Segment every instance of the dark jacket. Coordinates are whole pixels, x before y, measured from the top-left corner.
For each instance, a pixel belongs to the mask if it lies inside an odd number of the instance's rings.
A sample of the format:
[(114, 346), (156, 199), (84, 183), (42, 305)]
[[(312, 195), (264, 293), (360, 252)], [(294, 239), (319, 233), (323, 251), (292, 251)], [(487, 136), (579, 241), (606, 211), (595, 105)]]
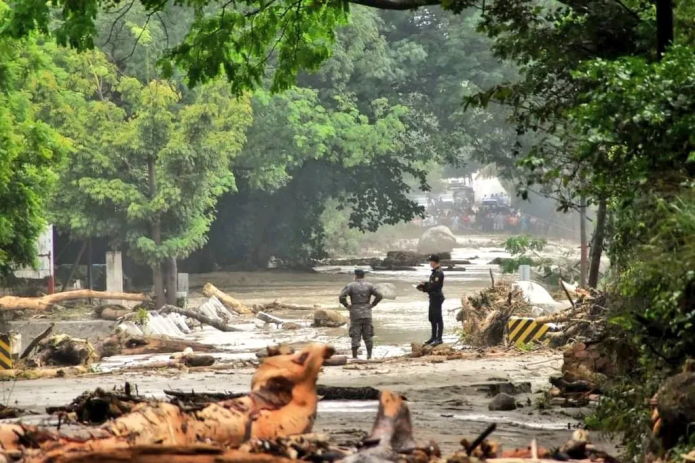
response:
[[(348, 307), (347, 298), (350, 297), (351, 306), (350, 311), (350, 320), (371, 319), (372, 315), (372, 308), (378, 304), (382, 299), (382, 295), (378, 293), (376, 289), (370, 282), (363, 280), (357, 280), (347, 285), (340, 293), (339, 300), (343, 306)], [(374, 296), (373, 302), (370, 302), (372, 296)]]
[(444, 298), (443, 290), (444, 278), (444, 274), (441, 267), (433, 268), (428, 282), (425, 283), (423, 289), (424, 292), (428, 293), (430, 298), (440, 299)]

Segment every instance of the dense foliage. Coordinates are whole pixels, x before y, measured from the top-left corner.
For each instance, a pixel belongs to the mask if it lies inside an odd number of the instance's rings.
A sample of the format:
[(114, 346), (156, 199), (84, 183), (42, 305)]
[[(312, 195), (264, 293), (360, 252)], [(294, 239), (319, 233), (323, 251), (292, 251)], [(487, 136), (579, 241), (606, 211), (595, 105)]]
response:
[[(22, 42), (0, 37), (0, 280), (8, 276), (14, 267), (34, 264), (36, 257), (36, 240), (45, 227), (45, 201), (55, 180), (54, 167), (71, 148), (70, 142), (59, 134), (55, 129), (41, 120), (40, 108), (33, 104), (48, 93), (61, 100), (50, 78), (57, 70), (51, 64), (46, 52), (33, 37)], [(4, 1), (0, 1), (0, 30), (4, 26), (10, 8)], [(58, 103), (65, 104), (64, 100)]]

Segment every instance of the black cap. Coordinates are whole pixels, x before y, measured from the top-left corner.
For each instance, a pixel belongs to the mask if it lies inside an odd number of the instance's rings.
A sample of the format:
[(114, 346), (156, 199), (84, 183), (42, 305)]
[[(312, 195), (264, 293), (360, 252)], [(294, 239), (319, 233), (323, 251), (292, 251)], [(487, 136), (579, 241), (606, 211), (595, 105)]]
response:
[(361, 269), (355, 269), (354, 272), (355, 276), (359, 278), (364, 278), (365, 274), (365, 271)]
[(440, 258), (439, 255), (435, 254), (431, 254), (428, 260), (428, 261), (438, 263), (440, 262)]

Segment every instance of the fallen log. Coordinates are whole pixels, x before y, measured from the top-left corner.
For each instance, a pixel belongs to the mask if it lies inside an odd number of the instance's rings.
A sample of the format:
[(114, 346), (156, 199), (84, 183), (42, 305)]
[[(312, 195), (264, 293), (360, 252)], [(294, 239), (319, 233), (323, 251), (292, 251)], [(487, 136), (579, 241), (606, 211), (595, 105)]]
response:
[(96, 307), (94, 310), (94, 314), (99, 318), (103, 320), (113, 321), (117, 321), (123, 318), (135, 313), (133, 310), (122, 306), (118, 306), (110, 305), (112, 306)]
[(221, 445), (237, 446), (250, 437), (264, 439), (310, 432), (317, 409), (316, 379), (325, 359), (333, 355), (334, 350), (327, 346), (314, 344), (295, 354), (267, 358), (253, 376), (251, 393), (243, 397), (209, 405), (201, 409), (189, 410), (167, 403), (143, 403), (134, 407), (132, 412), (89, 431), (89, 438), (76, 439), (39, 427), (20, 424), (0, 424), (0, 444), (5, 452), (21, 451), (26, 461), (54, 461), (57, 456), (87, 454), (94, 452), (117, 452), (121, 449), (154, 444), (192, 446), (205, 442)]
[(349, 387), (333, 386), (317, 385), (317, 393), (321, 398), (322, 401), (343, 400), (364, 401), (371, 400), (379, 400), (380, 396), (379, 390), (371, 387)]
[(25, 349), (20, 356), (19, 359), (20, 360), (27, 358), (38, 345), (41, 341), (51, 334), (54, 327), (56, 323), (51, 323), (49, 327), (33, 339)]
[(267, 323), (273, 323), (278, 325), (282, 325), (285, 321), (279, 318), (263, 312), (258, 312), (256, 315), (257, 318)]
[(246, 306), (241, 302), (230, 296), (209, 283), (207, 283), (203, 289), (203, 294), (208, 297), (216, 297), (224, 306), (240, 315), (252, 315), (255, 313), (250, 308)]
[(260, 312), (287, 311), (312, 311), (321, 307), (317, 306), (304, 306), (300, 305), (288, 304), (283, 303), (276, 300), (270, 303), (260, 304), (256, 304), (253, 306), (253, 310), (258, 313)]
[(0, 310), (46, 310), (61, 302), (78, 299), (96, 299), (138, 301), (141, 302), (148, 301), (148, 297), (143, 294), (112, 292), (104, 291), (82, 290), (75, 290), (34, 298), (28, 297), (6, 296), (0, 297)]
[(186, 317), (194, 319), (204, 324), (206, 324), (224, 332), (239, 332), (244, 330), (230, 326), (219, 320), (213, 319), (199, 312), (170, 305), (164, 305), (159, 311), (160, 314), (177, 313)]
[(131, 337), (124, 340), (122, 343), (121, 355), (132, 355), (155, 354), (183, 352), (186, 348), (190, 348), (195, 352), (203, 352), (207, 353), (214, 352), (219, 352), (221, 349), (215, 346), (186, 340), (152, 337)]
[(324, 362), (324, 366), (342, 366), (347, 365), (348, 361), (348, 357), (346, 356), (334, 356), (330, 359), (328, 359)]
[(53, 368), (20, 369), (4, 370), (0, 370), (0, 378), (7, 379), (28, 380), (50, 378), (59, 378), (79, 376), (89, 373), (89, 369), (84, 366), (74, 366), (76, 367)]
[(125, 462), (140, 463), (290, 463), (294, 460), (267, 454), (255, 454), (233, 450), (228, 450), (209, 445), (183, 445), (171, 446), (150, 445), (125, 448), (91, 451), (80, 453), (64, 453), (60, 451), (47, 452), (46, 457), (29, 459), (27, 463), (37, 462), (66, 463), (92, 463), (97, 461), (101, 463), (121, 463)]

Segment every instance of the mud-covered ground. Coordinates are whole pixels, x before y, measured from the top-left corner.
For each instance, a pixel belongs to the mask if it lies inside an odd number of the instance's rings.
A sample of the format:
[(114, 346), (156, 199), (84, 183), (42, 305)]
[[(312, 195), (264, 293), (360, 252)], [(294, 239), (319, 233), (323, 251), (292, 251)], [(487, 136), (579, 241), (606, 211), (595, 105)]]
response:
[[(322, 384), (341, 386), (368, 386), (402, 392), (408, 398), (417, 438), (421, 441), (436, 440), (446, 453), (457, 450), (461, 437), (475, 437), (491, 422), (499, 423), (494, 437), (504, 442), (506, 447), (525, 446), (535, 437), (544, 446), (559, 445), (567, 440), (584, 410), (570, 409), (539, 410), (535, 405), (540, 396), (537, 392), (549, 388), (548, 377), (560, 370), (561, 357), (557, 352), (432, 363), (417, 360), (369, 365), (325, 368), (319, 380)], [(109, 373), (73, 379), (51, 379), (0, 383), (2, 401), (43, 413), (46, 406), (64, 405), (83, 391), (98, 387), (109, 388), (128, 382), (136, 385), (140, 394), (162, 397), (165, 389), (242, 392), (248, 390), (253, 369), (198, 373), (164, 372), (120, 373), (114, 371), (122, 366), (165, 360), (169, 355), (145, 357), (114, 357), (95, 367)], [(277, 270), (258, 272), (223, 272), (190, 276), (191, 306), (203, 302), (199, 291), (205, 283), (210, 282), (248, 304), (263, 303), (279, 300), (285, 303), (338, 308), (337, 294), (352, 278), (350, 274), (322, 273), (296, 273)], [(375, 358), (388, 358), (408, 353), (411, 342), (429, 338), (426, 296), (416, 291), (412, 285), (429, 277), (429, 268), (423, 266), (416, 271), (377, 272), (367, 275), (371, 281), (392, 283), (396, 289), (396, 300), (384, 300), (373, 312), (376, 337)], [(270, 344), (307, 341), (330, 343), (339, 349), (349, 349), (347, 327), (317, 329), (310, 326), (311, 311), (273, 313), (278, 317), (300, 321), (303, 327), (295, 331), (259, 328), (248, 322), (238, 325), (247, 331), (224, 334), (209, 327), (190, 336), (194, 340), (215, 345), (229, 352), (217, 355), (221, 359), (255, 357), (253, 352)], [(455, 315), (462, 294), (476, 291), (490, 284), (490, 269), (499, 279), (498, 266), (488, 264), (494, 257), (507, 257), (501, 245), (502, 238), (473, 236), (461, 237), (452, 257), (473, 261), (462, 271), (447, 272), (445, 283), (445, 342), (457, 343)], [(338, 441), (359, 440), (371, 427), (377, 408), (376, 402), (321, 402), (315, 430), (328, 432)], [(515, 396), (521, 408), (510, 412), (490, 412), (487, 407), (491, 399), (486, 389), (488, 384), (501, 382), (531, 383), (531, 392)], [(555, 257), (576, 254), (576, 246), (570, 243), (551, 243), (545, 253)], [(72, 324), (70, 329), (82, 329), (82, 337), (93, 337), (111, 328), (108, 324), (85, 323), (81, 328)]]
[[(494, 436), (508, 447), (527, 446), (534, 437), (543, 446), (558, 445), (566, 441), (579, 423), (577, 418), (584, 410), (566, 409), (537, 410), (535, 403), (541, 395), (536, 392), (548, 388), (547, 377), (558, 371), (561, 361), (557, 354), (530, 355), (450, 361), (442, 363), (412, 361), (361, 366), (359, 370), (331, 367), (324, 368), (319, 380), (320, 384), (339, 386), (367, 386), (398, 391), (404, 394), (408, 400), (417, 439), (424, 442), (435, 439), (446, 453), (456, 450), (462, 437), (474, 437), (493, 421), (499, 424)], [(203, 392), (242, 392), (248, 390), (253, 369), (245, 369), (204, 373), (152, 372), (99, 375), (73, 379), (48, 379), (0, 384), (4, 396), (17, 406), (43, 414), (46, 406), (65, 405), (83, 390), (121, 386), (127, 381), (136, 386), (140, 394), (164, 398), (164, 389), (179, 389)], [(336, 442), (357, 441), (370, 430), (377, 410), (377, 402), (356, 402), (320, 401), (315, 431), (329, 433)], [(490, 384), (513, 382), (522, 389), (530, 382), (531, 392), (515, 395), (520, 408), (509, 412), (492, 412), (487, 409), (491, 399), (487, 391)], [(41, 415), (31, 418), (31, 422), (43, 422), (47, 417)]]

